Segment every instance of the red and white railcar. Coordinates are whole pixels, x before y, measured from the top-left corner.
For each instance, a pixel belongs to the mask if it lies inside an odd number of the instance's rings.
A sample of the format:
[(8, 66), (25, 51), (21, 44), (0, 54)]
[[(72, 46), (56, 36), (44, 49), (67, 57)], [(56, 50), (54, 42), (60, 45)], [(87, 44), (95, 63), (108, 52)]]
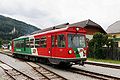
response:
[(87, 56), (86, 58), (87, 53), (86, 36), (86, 30), (84, 28), (77, 26), (73, 26), (71, 27), (57, 28), (53, 27), (52, 29), (48, 29), (42, 30), (39, 32), (31, 35), (25, 36), (20, 37), (15, 39), (11, 42), (13, 42), (12, 50), (14, 55), (16, 56), (23, 55), (28, 58), (29, 56), (35, 57), (33, 58), (38, 59), (43, 60), (41, 59), (48, 60), (50, 63), (55, 64), (70, 64), (68, 65), (77, 64), (82, 64), (82, 66), (85, 60), (86, 62)]

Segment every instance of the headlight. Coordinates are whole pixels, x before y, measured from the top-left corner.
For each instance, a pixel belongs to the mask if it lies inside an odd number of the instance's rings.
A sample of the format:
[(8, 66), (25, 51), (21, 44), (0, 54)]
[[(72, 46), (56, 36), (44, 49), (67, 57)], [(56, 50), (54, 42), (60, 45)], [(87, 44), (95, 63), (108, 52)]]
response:
[(72, 50), (69, 50), (68, 53), (71, 54), (72, 54)]
[(79, 31), (79, 28), (77, 26), (76, 30)]
[(84, 50), (84, 53), (86, 53), (86, 50)]

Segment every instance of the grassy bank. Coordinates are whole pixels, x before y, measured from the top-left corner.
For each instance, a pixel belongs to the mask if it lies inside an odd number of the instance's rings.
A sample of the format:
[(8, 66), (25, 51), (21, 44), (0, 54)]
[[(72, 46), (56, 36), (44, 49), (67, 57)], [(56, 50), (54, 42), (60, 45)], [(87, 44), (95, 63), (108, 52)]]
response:
[(0, 51), (2, 51), (2, 48), (0, 48)]
[(116, 64), (120, 64), (120, 61), (114, 60), (110, 60), (98, 59), (88, 58), (88, 60), (93, 61), (100, 62), (111, 63)]

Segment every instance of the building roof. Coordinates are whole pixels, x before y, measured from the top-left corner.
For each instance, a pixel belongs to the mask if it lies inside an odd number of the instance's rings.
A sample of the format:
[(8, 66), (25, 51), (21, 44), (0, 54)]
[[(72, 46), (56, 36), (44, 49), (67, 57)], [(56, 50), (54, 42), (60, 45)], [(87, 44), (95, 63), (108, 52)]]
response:
[(96, 23), (92, 21), (89, 19), (87, 20), (86, 20), (79, 22), (71, 24), (67, 23), (62, 24), (55, 26), (44, 29), (31, 33), (33, 34), (38, 33), (51, 30), (56, 29), (58, 29), (68, 27), (76, 26), (83, 27), (83, 28), (86, 27), (91, 26), (96, 27), (102, 30), (103, 30), (104, 33), (106, 33), (102, 27)]
[(106, 31), (108, 34), (111, 34), (114, 33), (112, 34), (116, 33), (120, 33), (120, 21), (116, 21), (116, 22), (112, 24), (108, 27)]
[(72, 26), (79, 26), (83, 27), (90, 26), (95, 26), (99, 28), (101, 28), (101, 26), (89, 19), (87, 20), (86, 20), (79, 22), (71, 24), (69, 25)]
[(75, 23), (71, 24), (67, 23), (55, 26), (56, 28), (60, 28), (67, 27), (64, 25), (73, 26), (79, 26), (84, 28), (84, 27), (88, 26), (92, 26), (100, 28), (103, 28), (101, 26), (89, 19), (87, 20), (82, 21)]
[[(68, 23), (56, 26), (54, 27), (57, 28), (61, 28), (65, 27), (69, 26), (67, 27), (73, 26), (77, 26), (85, 28), (92, 27), (90, 28), (95, 28), (95, 27), (100, 29), (103, 33), (106, 33), (106, 31), (98, 24), (89, 19), (87, 20), (86, 20), (79, 22), (71, 24)], [(65, 26), (66, 25), (68, 26)]]

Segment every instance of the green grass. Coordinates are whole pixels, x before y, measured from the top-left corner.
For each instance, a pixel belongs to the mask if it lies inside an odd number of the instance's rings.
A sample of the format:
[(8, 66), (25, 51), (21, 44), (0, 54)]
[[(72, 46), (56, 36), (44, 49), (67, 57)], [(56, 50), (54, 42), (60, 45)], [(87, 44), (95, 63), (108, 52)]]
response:
[(1, 51), (2, 51), (1, 47), (0, 50)]
[(120, 64), (120, 61), (114, 60), (101, 59), (88, 58), (89, 61), (93, 61), (100, 62), (111, 63), (116, 64)]

